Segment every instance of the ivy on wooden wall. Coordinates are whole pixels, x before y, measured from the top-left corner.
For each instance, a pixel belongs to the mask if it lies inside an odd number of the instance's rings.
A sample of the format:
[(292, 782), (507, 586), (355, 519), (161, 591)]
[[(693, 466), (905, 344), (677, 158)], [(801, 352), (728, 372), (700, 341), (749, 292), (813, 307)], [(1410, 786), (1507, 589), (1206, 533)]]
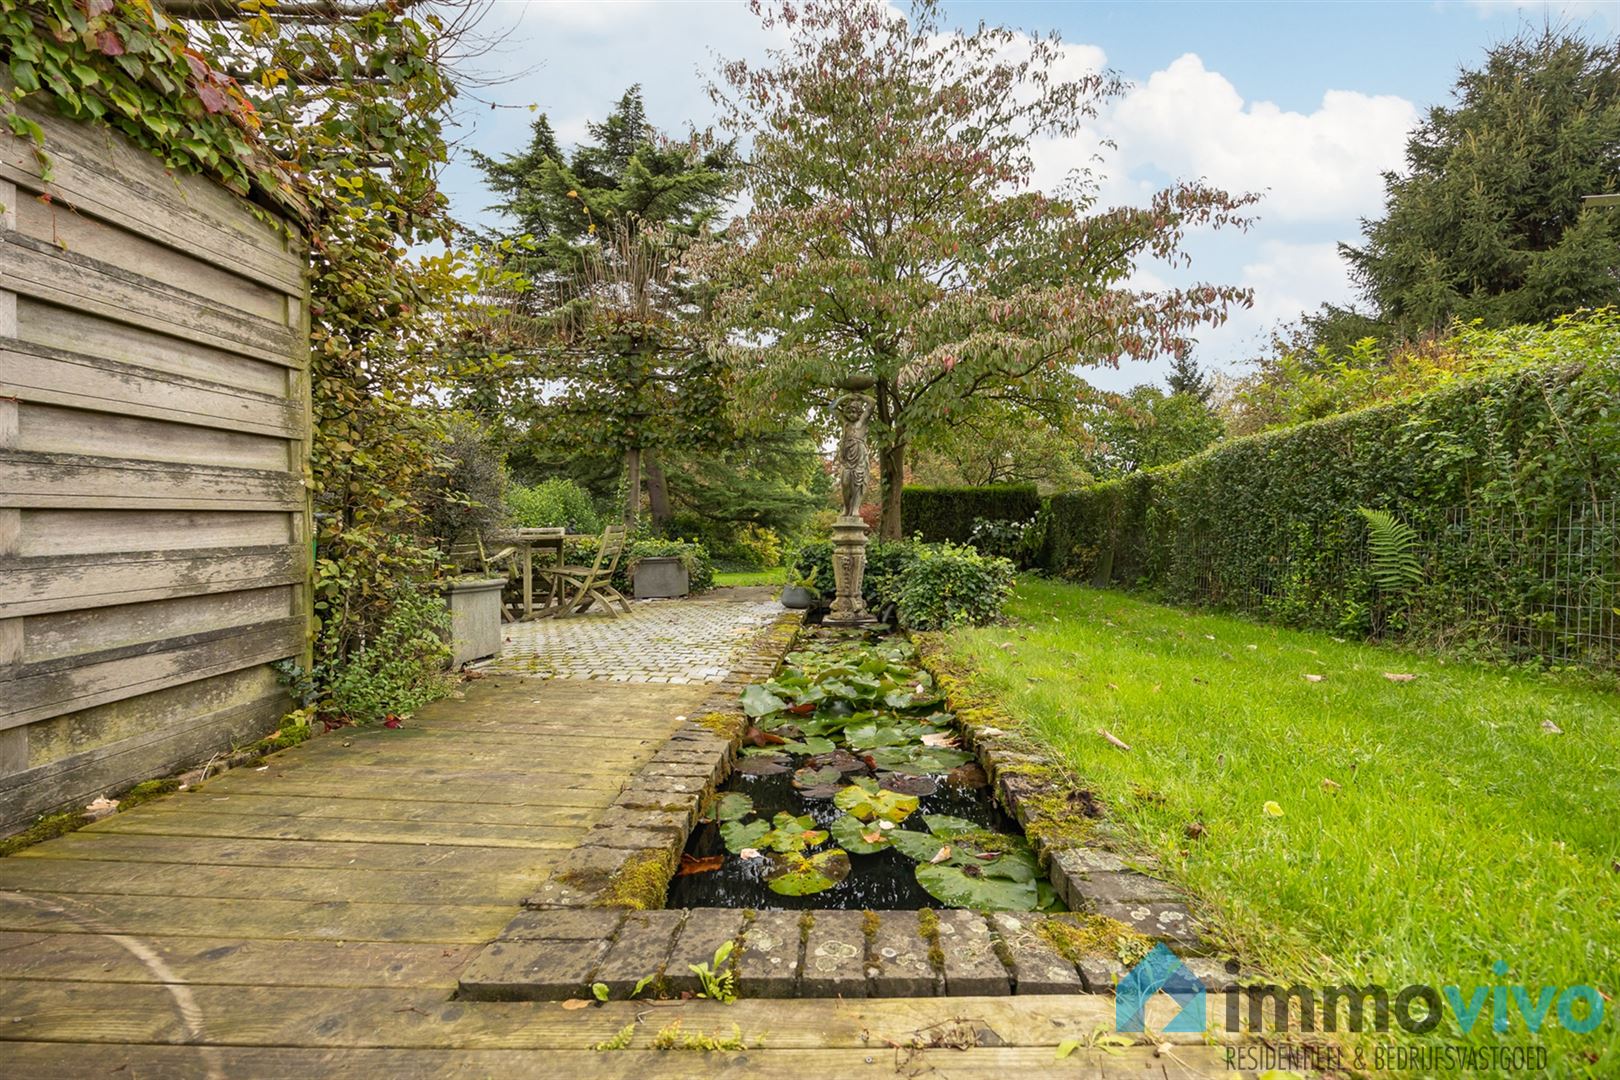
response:
[[(441, 348), (443, 341), (464, 339), (469, 300), (499, 285), (475, 254), (459, 250), (437, 176), (448, 155), (442, 127), (456, 91), (440, 59), (446, 28), (432, 12), (399, 2), (340, 7), (319, 18), (281, 17), (269, 0), (241, 0), (221, 17), (182, 25), (145, 0), (0, 0), (0, 48), (13, 85), (9, 95), (76, 119), (110, 124), (173, 168), (202, 174), (300, 221), (310, 251), (309, 362), (313, 423), (311, 461), (316, 530), (314, 608), (319, 619), (314, 668), (304, 681), (319, 706), (349, 657), (365, 648), (404, 593), (418, 594), (437, 571), (435, 551), (421, 536), (422, 508), (414, 497), (424, 476), (442, 467), (436, 390), (469, 370), (500, 362), (475, 350)], [(49, 160), (38, 126), (14, 113), (7, 121)]]

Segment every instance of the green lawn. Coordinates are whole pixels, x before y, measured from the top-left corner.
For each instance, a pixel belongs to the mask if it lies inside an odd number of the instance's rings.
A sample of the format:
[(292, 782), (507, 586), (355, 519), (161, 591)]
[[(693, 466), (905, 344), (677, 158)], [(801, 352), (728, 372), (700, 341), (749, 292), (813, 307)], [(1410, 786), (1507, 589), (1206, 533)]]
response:
[[(1219, 940), (1277, 978), (1459, 986), (1466, 1002), (1473, 987), (1522, 984), (1535, 1004), (1540, 987), (1589, 984), (1612, 999), (1599, 1029), (1581, 1036), (1560, 1028), (1553, 1008), (1539, 1038), (1516, 1015), (1506, 1036), (1492, 1035), (1490, 1003), (1466, 1040), (1447, 1019), (1433, 1037), (1478, 1046), (1545, 1042), (1555, 1074), (1620, 1076), (1620, 875), (1620, 698), (1582, 681), (1466, 664), (1153, 604), (1118, 593), (1026, 580), (1009, 608), (1017, 625), (959, 632), (951, 640), (1031, 734), (1056, 748), (1102, 799), (1130, 845), (1159, 859), (1165, 875), (1188, 889)], [(1128, 753), (1105, 742), (1100, 727), (1132, 746)], [(1391, 681), (1384, 673), (1416, 674), (1411, 681)]]
[(771, 569), (733, 572), (718, 571), (714, 574), (716, 587), (781, 585), (787, 582), (787, 567), (776, 567)]

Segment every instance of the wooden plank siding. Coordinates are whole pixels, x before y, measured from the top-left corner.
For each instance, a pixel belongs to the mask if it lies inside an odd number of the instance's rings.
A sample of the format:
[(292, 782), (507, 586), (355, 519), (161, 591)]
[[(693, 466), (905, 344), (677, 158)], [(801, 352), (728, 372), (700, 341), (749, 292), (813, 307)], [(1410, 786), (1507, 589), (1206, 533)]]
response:
[(70, 807), (259, 737), (274, 727), (289, 703), (268, 662), (304, 655), (308, 647), (310, 566), (308, 322), (304, 251), (297, 232), (202, 177), (177, 174), (109, 129), (29, 112), (45, 129), (52, 179), (46, 182), (33, 147), (0, 124), (0, 835), (26, 826), (37, 814)]

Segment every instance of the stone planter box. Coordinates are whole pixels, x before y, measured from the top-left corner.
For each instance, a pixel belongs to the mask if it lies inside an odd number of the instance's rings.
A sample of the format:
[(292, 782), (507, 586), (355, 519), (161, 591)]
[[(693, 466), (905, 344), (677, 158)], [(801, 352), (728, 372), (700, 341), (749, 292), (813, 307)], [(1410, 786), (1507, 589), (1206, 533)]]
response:
[(459, 578), (446, 583), (445, 592), (451, 618), (451, 669), (458, 669), (468, 661), (498, 656), (502, 650), (503, 640), (501, 611), (502, 591), (506, 583), (505, 578)]
[(636, 599), (685, 597), (690, 591), (689, 573), (682, 559), (677, 556), (662, 557), (646, 557), (639, 559), (633, 571), (633, 594)]

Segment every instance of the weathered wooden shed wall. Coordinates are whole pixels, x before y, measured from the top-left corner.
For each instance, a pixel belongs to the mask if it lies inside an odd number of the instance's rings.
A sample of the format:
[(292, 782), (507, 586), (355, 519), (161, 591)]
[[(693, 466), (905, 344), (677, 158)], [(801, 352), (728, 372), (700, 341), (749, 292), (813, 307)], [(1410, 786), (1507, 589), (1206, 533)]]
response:
[(157, 159), (108, 129), (30, 113), (45, 126), (54, 179), (43, 183), (32, 147), (0, 128), (0, 536), (0, 835), (43, 812), (73, 805), (266, 734), (289, 707), (268, 662), (302, 655), (307, 639), (310, 530), (306, 480), (308, 455), (307, 296), (300, 245), (233, 195), (201, 177), (168, 174)]

